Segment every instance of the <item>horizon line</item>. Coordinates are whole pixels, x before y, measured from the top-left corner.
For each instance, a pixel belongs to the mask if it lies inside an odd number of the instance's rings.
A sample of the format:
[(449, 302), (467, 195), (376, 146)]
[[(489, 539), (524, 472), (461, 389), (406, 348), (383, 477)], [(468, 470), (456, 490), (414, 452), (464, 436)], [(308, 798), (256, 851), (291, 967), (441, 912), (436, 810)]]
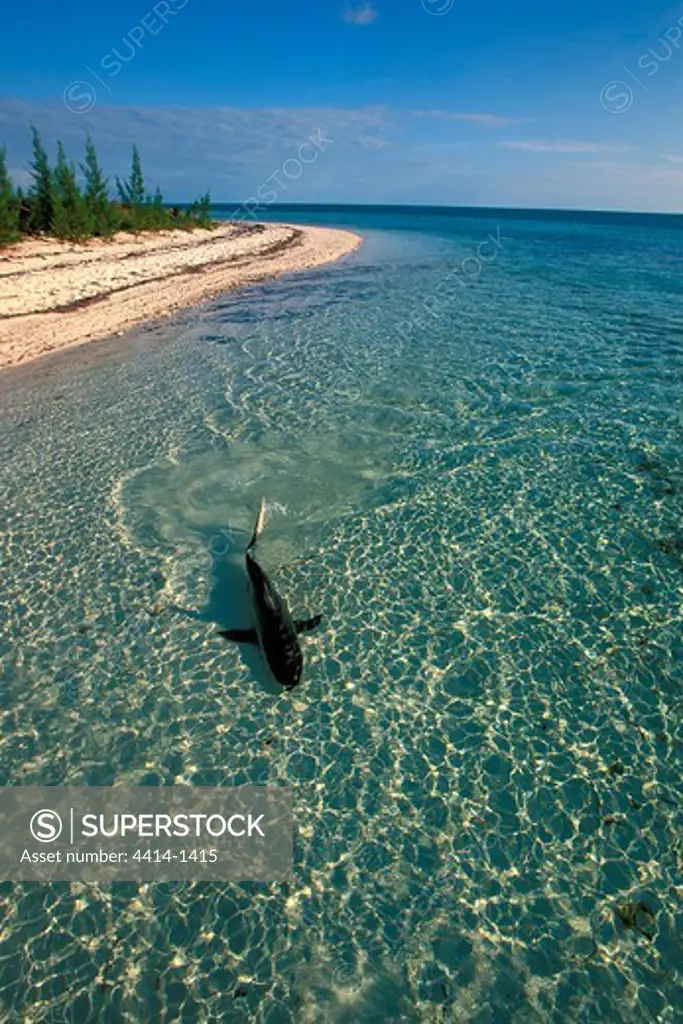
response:
[[(399, 203), (341, 202), (275, 202), (255, 208), (254, 213), (266, 212), (271, 209), (313, 208), (322, 209), (391, 209), (400, 210), (408, 208), (419, 210), (457, 210), (542, 213), (578, 213), (638, 216), (650, 216), (683, 217), (683, 210), (677, 211), (657, 210), (651, 211), (632, 209), (595, 208), (583, 207), (539, 207), (433, 203), (405, 202)], [(211, 199), (211, 207), (232, 207), (237, 211), (244, 206), (244, 201), (236, 202)], [(191, 200), (164, 200), (164, 206), (188, 206), (193, 204)]]

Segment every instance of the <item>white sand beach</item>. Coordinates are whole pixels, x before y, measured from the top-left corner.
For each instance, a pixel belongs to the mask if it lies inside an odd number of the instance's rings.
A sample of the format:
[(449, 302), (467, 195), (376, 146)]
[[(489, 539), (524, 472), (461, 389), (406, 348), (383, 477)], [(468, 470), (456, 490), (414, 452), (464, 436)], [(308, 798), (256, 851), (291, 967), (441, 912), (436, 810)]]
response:
[(361, 237), (349, 231), (278, 224), (258, 225), (227, 224), (213, 230), (177, 231), (117, 235), (114, 239), (71, 244), (48, 239), (30, 240), (0, 252), (0, 369), (11, 367), (62, 349), (111, 336), (143, 322), (152, 321), (226, 291), (270, 277), (319, 266), (342, 257), (361, 244)]

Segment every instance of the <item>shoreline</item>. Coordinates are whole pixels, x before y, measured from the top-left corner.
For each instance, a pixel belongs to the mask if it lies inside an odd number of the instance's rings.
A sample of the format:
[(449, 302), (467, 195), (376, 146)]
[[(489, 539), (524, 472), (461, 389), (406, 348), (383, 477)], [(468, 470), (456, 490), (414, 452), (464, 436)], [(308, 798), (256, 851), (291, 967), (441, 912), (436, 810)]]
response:
[(145, 232), (137, 236), (122, 233), (111, 239), (72, 244), (52, 239), (29, 240), (0, 252), (0, 371), (24, 365), (56, 352), (125, 333), (133, 327), (148, 324), (232, 290), (285, 274), (325, 265), (346, 255), (362, 244), (362, 237), (347, 230), (276, 223), (249, 225), (229, 223), (211, 230)]

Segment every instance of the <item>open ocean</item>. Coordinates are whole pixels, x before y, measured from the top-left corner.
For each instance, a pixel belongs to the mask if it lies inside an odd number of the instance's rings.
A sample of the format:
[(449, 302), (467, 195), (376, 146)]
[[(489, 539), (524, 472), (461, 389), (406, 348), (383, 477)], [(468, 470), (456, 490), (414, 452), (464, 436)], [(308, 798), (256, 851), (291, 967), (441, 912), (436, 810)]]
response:
[[(0, 783), (7, 785), (291, 784), (296, 814), (294, 879), (275, 884), (0, 884), (0, 1022), (59, 1024), (183, 1021), (276, 1024), (667, 1022), (683, 1021), (683, 826), (681, 778), (683, 643), (683, 217), (391, 208), (270, 208), (267, 218), (355, 228), (367, 238), (363, 248), (334, 265), (228, 295), (153, 326), (0, 376)], [(300, 688), (274, 693), (256, 656), (217, 637), (216, 628), (244, 619), (243, 554), (261, 496), (271, 505), (258, 556), (298, 616), (323, 612), (323, 625), (302, 640), (307, 667)]]

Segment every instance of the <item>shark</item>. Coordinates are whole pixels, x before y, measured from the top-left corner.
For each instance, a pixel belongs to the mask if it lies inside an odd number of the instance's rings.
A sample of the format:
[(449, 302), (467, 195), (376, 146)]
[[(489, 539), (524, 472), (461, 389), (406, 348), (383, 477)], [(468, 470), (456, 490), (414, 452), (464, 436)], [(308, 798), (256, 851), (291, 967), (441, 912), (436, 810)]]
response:
[(257, 644), (275, 680), (287, 690), (292, 690), (300, 683), (303, 671), (303, 654), (299, 640), (300, 635), (314, 630), (321, 622), (322, 614), (303, 619), (293, 619), (286, 602), (277, 591), (256, 558), (254, 552), (257, 541), (264, 528), (266, 516), (266, 503), (262, 499), (251, 539), (245, 553), (245, 561), (254, 615), (255, 627), (247, 629), (220, 630), (218, 634), (226, 640), (242, 644)]

